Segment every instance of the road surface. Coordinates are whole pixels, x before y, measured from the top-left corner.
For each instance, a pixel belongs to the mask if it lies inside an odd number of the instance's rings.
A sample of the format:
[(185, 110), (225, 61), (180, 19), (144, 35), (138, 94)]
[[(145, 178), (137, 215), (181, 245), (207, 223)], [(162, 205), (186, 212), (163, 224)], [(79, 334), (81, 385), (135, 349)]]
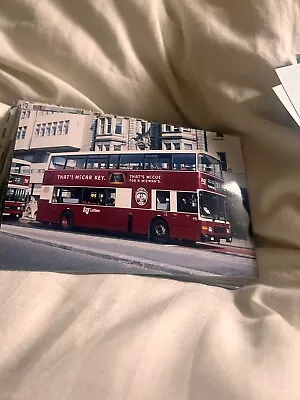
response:
[(171, 244), (163, 245), (151, 243), (146, 240), (140, 240), (129, 238), (82, 232), (64, 232), (52, 227), (45, 227), (38, 224), (33, 225), (19, 222), (15, 224), (2, 224), (0, 231), (0, 269), (53, 271), (64, 272), (103, 273), (103, 272), (149, 274), (163, 273), (167, 275), (171, 273), (182, 276), (189, 275), (193, 277), (198, 276), (221, 276), (243, 278), (250, 278), (256, 275), (256, 261), (252, 258), (226, 254), (218, 251), (218, 247), (204, 246), (185, 247), (177, 244)]

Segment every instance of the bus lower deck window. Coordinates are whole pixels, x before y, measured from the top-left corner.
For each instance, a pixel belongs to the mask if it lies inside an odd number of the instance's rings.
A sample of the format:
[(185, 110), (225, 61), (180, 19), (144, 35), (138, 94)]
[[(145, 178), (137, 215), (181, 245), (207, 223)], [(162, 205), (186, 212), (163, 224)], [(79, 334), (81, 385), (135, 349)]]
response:
[(168, 191), (157, 191), (156, 194), (156, 209), (159, 210), (166, 211), (170, 211), (170, 192)]
[(196, 192), (178, 192), (177, 195), (177, 210), (178, 212), (197, 213), (198, 211), (198, 205), (197, 196)]

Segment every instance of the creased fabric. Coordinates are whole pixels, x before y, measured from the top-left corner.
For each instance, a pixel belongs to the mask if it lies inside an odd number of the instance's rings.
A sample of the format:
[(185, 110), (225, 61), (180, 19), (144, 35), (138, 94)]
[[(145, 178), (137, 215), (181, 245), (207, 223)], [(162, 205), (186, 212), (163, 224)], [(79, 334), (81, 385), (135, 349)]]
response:
[(8, 106), (17, 98), (85, 108), (150, 119), (189, 124), (225, 133), (238, 134), (242, 137), (247, 169), (254, 230), (257, 236), (259, 271), (260, 277), (257, 284), (231, 292), (224, 289), (161, 279), (114, 275), (78, 276), (48, 273), (0, 272), (0, 399), (7, 399), (173, 399), (300, 399), (299, 369), (300, 365), (299, 309), (300, 295), (299, 249), (300, 225), (300, 171), (299, 166), (300, 134), (271, 89), (279, 83), (274, 68), (297, 62), (295, 56), (299, 49), (299, 1), (246, 0), (242, 2), (214, 0), (118, 0), (110, 1), (84, 0), (80, 1), (62, 0), (2, 0), (0, 6), (0, 95), (2, 123)]

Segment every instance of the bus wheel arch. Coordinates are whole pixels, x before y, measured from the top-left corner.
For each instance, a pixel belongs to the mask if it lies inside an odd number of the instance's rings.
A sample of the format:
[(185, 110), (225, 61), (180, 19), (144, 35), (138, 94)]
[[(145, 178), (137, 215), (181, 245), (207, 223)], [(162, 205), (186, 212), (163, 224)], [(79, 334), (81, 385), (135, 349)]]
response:
[(169, 225), (165, 219), (161, 217), (155, 217), (150, 221), (149, 236), (151, 241), (159, 243), (167, 243), (171, 237), (169, 236), (170, 232)]
[(70, 209), (66, 209), (61, 213), (59, 223), (61, 229), (64, 230), (70, 230), (73, 228), (74, 224), (74, 217), (72, 212)]

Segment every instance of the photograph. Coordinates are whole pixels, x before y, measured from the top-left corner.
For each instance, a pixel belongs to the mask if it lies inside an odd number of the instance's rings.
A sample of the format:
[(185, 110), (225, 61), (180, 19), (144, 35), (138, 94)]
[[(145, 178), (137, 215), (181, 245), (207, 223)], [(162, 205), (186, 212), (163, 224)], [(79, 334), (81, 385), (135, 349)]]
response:
[(16, 101), (6, 125), (16, 130), (14, 148), (2, 204), (1, 243), (3, 257), (0, 261), (0, 269), (13, 269), (16, 264), (24, 270), (45, 270), (61, 272), (146, 274), (235, 285), (246, 283), (257, 278), (257, 268), (252, 233), (246, 174), (241, 141), (237, 136), (161, 122), (146, 121), (138, 118), (99, 113), (53, 105)]

